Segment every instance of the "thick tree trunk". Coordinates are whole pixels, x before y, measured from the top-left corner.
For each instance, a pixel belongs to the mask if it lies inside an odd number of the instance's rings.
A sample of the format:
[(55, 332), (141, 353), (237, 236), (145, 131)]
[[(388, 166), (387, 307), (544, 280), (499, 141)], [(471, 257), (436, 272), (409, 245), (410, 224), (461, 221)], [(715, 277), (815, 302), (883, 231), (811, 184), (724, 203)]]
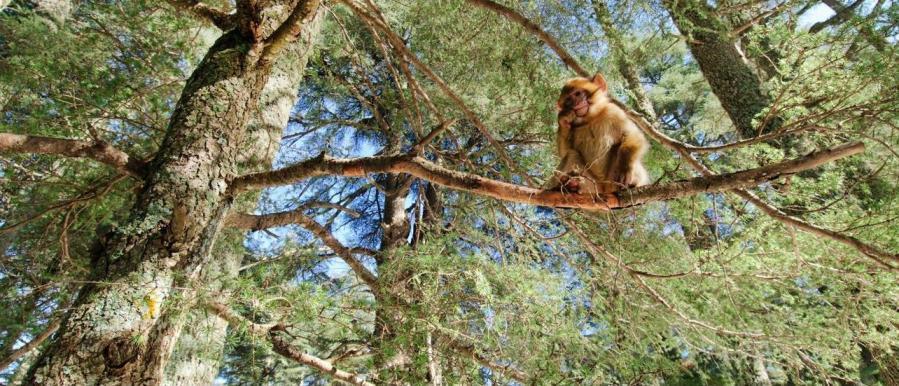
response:
[[(319, 14), (302, 28), (300, 38), (289, 46), (275, 64), (262, 94), (257, 115), (253, 117), (248, 128), (249, 142), (246, 153), (253, 156), (243, 161), (251, 170), (269, 169), (279, 147), (282, 134), (298, 96), (297, 91), (303, 79), (303, 73), (311, 52), (310, 48), (319, 33), (321, 17), (321, 8)], [(189, 385), (211, 385), (218, 374), (221, 364), (228, 322), (201, 307), (193, 307), (166, 371), (166, 384)], [(244, 233), (235, 231), (222, 233), (219, 244), (226, 246), (215, 250), (215, 257), (202, 273), (203, 288), (210, 293), (217, 293), (216, 300), (222, 303), (229, 293), (226, 283), (237, 276), (239, 267), (244, 255), (239, 247), (244, 238)], [(259, 195), (254, 193), (244, 198), (242, 204), (235, 204), (235, 210), (248, 213), (255, 205)]]
[(664, 4), (681, 33), (686, 36), (689, 49), (714, 93), (741, 135), (745, 138), (753, 137), (771, 130), (776, 127), (777, 121), (772, 119), (761, 127), (756, 127), (752, 122), (754, 117), (770, 104), (770, 98), (765, 92), (759, 79), (738, 49), (736, 40), (730, 34), (730, 25), (714, 15), (714, 10), (706, 2), (693, 0), (664, 0)]
[[(148, 170), (144, 187), (138, 198), (128, 222), (107, 237), (108, 242), (97, 251), (94, 276), (96, 283), (83, 288), (53, 343), (43, 353), (30, 372), (26, 382), (40, 384), (156, 384), (162, 382), (163, 370), (186, 318), (180, 307), (193, 295), (190, 289), (210, 258), (212, 247), (230, 203), (226, 189), (229, 181), (238, 174), (240, 154), (244, 148), (246, 128), (268, 78), (270, 66), (260, 64), (258, 47), (251, 44), (256, 38), (231, 30), (218, 39), (188, 81), (171, 118), (165, 140)], [(275, 23), (279, 24), (287, 15), (283, 11)]]

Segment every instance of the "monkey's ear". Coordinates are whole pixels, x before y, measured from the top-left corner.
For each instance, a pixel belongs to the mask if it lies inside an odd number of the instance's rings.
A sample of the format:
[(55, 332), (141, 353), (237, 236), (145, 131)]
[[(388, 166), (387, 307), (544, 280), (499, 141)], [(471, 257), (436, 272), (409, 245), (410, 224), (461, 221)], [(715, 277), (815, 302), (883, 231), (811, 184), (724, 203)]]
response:
[(607, 91), (607, 85), (605, 79), (601, 73), (596, 73), (591, 81), (598, 86), (600, 90), (605, 91)]

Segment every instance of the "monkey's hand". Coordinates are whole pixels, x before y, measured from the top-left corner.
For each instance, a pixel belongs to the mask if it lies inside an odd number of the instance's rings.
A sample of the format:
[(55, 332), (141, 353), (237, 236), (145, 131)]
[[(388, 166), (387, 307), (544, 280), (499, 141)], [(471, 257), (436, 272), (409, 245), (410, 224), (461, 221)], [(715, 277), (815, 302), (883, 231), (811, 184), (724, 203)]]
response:
[(566, 132), (571, 129), (573, 123), (576, 118), (576, 116), (573, 111), (566, 111), (562, 110), (564, 111), (559, 112), (557, 122), (558, 120), (559, 129)]
[(616, 175), (610, 176), (613, 182), (625, 188), (632, 188), (644, 185), (645, 183), (643, 173), (637, 168), (630, 165), (624, 165), (620, 168), (618, 168)]
[(576, 172), (572, 172), (564, 175), (559, 178), (561, 185), (560, 187), (563, 192), (567, 192), (578, 193), (580, 189), (580, 175)]

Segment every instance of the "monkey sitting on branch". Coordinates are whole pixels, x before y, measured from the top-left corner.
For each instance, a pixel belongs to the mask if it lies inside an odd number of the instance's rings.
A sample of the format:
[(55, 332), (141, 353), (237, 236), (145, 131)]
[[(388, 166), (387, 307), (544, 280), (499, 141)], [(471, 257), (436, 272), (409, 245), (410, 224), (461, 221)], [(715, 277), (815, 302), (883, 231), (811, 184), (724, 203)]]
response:
[(622, 108), (615, 104), (609, 96), (606, 82), (603, 76), (598, 73), (591, 79), (579, 77), (568, 80), (562, 89), (557, 104), (558, 113), (557, 150), (561, 161), (553, 176), (545, 185), (545, 189), (593, 195), (614, 192), (624, 188), (643, 186), (649, 184), (649, 178), (641, 159), (650, 146), (643, 134)]

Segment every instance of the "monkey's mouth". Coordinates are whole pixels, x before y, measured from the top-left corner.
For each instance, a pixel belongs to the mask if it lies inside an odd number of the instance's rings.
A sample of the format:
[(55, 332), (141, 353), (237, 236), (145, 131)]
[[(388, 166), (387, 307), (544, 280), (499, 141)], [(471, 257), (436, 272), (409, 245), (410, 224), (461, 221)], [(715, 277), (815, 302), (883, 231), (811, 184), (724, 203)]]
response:
[(573, 111), (575, 112), (576, 116), (581, 117), (585, 116), (588, 113), (590, 105), (588, 101), (587, 100), (583, 100), (573, 107)]

